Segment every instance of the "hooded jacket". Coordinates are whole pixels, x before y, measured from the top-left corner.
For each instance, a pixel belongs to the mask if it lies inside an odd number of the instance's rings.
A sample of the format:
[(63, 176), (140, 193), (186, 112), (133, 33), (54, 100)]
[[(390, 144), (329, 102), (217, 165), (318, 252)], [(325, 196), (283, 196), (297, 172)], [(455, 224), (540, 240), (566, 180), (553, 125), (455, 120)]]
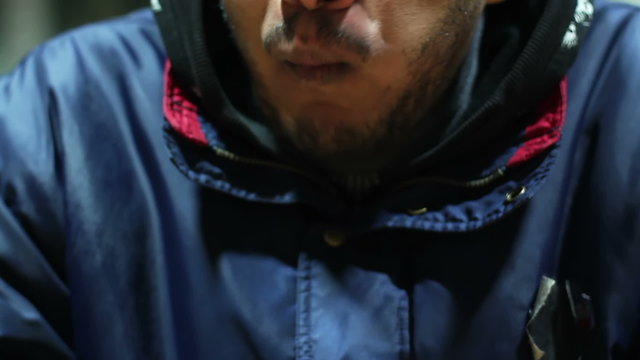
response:
[(640, 14), (635, 7), (603, 2), (596, 11), (588, 1), (548, 1), (513, 1), (487, 9), (481, 43), (478, 74), (469, 106), (459, 122), (415, 158), (386, 175), (373, 194), (355, 204), (322, 172), (270, 149), (267, 131), (244, 110), (242, 71), (226, 33), (211, 30), (219, 19), (202, 17), (201, 2), (153, 1), (155, 16), (148, 10), (67, 33), (34, 50), (12, 73), (0, 78), (0, 359), (506, 359), (637, 359), (640, 353), (640, 109), (636, 101), (640, 79)]

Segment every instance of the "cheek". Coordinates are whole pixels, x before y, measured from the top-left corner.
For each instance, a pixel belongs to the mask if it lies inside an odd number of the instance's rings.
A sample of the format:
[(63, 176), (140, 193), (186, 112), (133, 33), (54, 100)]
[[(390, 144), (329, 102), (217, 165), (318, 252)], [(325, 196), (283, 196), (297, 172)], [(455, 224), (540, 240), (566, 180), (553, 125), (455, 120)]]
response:
[[(407, 85), (414, 74), (410, 73), (407, 59), (402, 52), (398, 51), (389, 52), (372, 62), (362, 77), (363, 81), (360, 88), (362, 92), (360, 97), (371, 101), (367, 106), (379, 113), (383, 113), (396, 102), (399, 97), (405, 92)], [(393, 71), (388, 70), (393, 68)]]
[(381, 30), (381, 35), (386, 44), (390, 44), (398, 50), (402, 51), (405, 55), (409, 56), (415, 52), (425, 41), (432, 37), (439, 31), (438, 26), (447, 13), (447, 4), (451, 1), (439, 1), (416, 0), (407, 2), (395, 1), (387, 2), (376, 11), (382, 25)]

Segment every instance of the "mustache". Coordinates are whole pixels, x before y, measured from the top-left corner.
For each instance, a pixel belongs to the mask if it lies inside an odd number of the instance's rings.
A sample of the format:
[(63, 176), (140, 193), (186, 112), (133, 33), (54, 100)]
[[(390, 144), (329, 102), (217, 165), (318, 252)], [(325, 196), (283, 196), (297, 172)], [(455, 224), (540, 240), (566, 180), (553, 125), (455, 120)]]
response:
[[(320, 44), (329, 47), (335, 47), (347, 50), (357, 54), (365, 61), (373, 54), (373, 46), (368, 39), (336, 26), (335, 21), (327, 14), (318, 14), (316, 17), (316, 32), (315, 37)], [(266, 33), (263, 42), (263, 46), (267, 53), (272, 54), (277, 46), (283, 44), (290, 44), (295, 39), (295, 27), (300, 18), (301, 12), (297, 12), (284, 19), (283, 22), (275, 26)]]

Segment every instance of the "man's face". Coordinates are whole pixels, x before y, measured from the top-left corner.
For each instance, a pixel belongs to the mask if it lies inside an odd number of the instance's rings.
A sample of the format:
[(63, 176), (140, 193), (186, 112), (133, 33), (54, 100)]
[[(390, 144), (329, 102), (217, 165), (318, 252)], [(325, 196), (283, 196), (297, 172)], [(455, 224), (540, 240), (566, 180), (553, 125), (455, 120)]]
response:
[(256, 92), (273, 129), (305, 154), (333, 171), (344, 172), (361, 172), (372, 171), (392, 160), (404, 142), (411, 141), (412, 131), (419, 121), (429, 121), (429, 111), (451, 83), (467, 51), (476, 22), (484, 7), (484, 0), (220, 0), (236, 41), (251, 70)]

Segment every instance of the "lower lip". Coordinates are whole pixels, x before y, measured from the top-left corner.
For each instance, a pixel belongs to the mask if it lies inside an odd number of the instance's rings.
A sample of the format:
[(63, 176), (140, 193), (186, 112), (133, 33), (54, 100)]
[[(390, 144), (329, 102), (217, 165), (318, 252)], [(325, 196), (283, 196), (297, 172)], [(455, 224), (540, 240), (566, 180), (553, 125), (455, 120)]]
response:
[(301, 65), (286, 61), (285, 64), (292, 72), (297, 77), (305, 81), (320, 82), (329, 82), (338, 80), (348, 74), (352, 69), (348, 64), (344, 63), (326, 64), (309, 66), (305, 65)]

